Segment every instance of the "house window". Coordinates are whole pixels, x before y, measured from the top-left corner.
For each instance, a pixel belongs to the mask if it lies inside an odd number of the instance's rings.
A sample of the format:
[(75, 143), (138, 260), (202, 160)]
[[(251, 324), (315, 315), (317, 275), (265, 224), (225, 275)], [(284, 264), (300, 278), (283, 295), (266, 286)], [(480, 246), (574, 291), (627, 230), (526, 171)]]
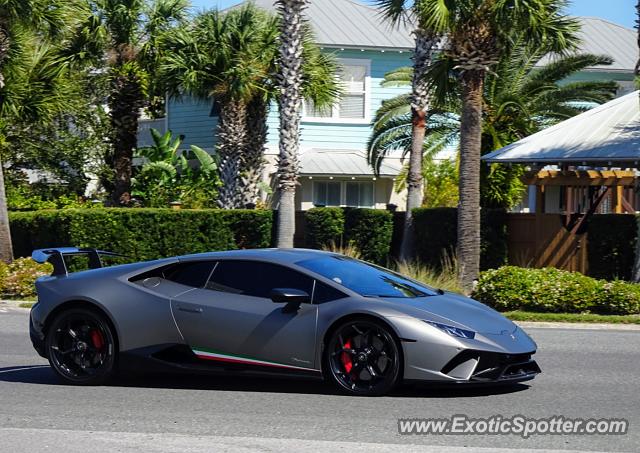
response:
[(340, 79), (342, 91), (342, 95), (335, 105), (330, 107), (320, 108), (315, 107), (310, 99), (304, 102), (304, 120), (329, 121), (343, 120), (342, 121), (368, 122), (369, 118), (368, 105), (370, 93), (370, 60), (352, 60), (340, 60), (341, 69), (338, 75)]
[(319, 206), (341, 206), (341, 182), (325, 181), (327, 182), (318, 182), (314, 183), (314, 205)]
[(371, 207), (374, 205), (373, 194), (373, 182), (346, 182), (346, 201), (345, 205), (351, 207)]
[(315, 206), (334, 206), (357, 207), (365, 207), (369, 208), (374, 207), (374, 183), (371, 181), (314, 181), (313, 188), (313, 202)]

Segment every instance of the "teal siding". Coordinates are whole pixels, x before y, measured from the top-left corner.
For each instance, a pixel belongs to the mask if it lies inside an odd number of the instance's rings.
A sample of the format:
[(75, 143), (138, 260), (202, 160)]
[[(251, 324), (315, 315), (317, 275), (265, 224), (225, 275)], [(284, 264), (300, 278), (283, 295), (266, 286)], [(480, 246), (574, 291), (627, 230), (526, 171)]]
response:
[(167, 107), (168, 115), (168, 128), (172, 131), (174, 135), (185, 135), (183, 146), (187, 147), (192, 144), (205, 148), (212, 148), (214, 145), (214, 135), (217, 124), (217, 118), (210, 116), (211, 107), (212, 105), (211, 101), (200, 100), (190, 97), (186, 97), (179, 99), (170, 99)]
[[(195, 144), (202, 147), (214, 147), (214, 133), (216, 125), (216, 118), (210, 117), (211, 103), (196, 100), (188, 96), (180, 100), (170, 100), (168, 107), (168, 120), (169, 128), (176, 135), (185, 134), (185, 145)], [(369, 124), (318, 123), (303, 121), (301, 125), (301, 145), (306, 147), (342, 149), (364, 149), (371, 129)], [(401, 66), (406, 66), (411, 64), (409, 52), (388, 51), (384, 52), (376, 51), (362, 51), (347, 50), (333, 52), (337, 58), (362, 59), (371, 60), (371, 118), (383, 100), (392, 97), (407, 90), (407, 88), (382, 88), (380, 83), (385, 73)], [(278, 117), (277, 106), (273, 104), (268, 120), (269, 131), (268, 140), (269, 145), (278, 145)]]
[[(185, 135), (185, 145), (195, 144), (207, 148), (214, 147), (217, 118), (209, 116), (211, 108), (211, 101), (201, 101), (188, 97), (178, 100), (171, 100), (168, 105), (168, 124), (173, 133)], [(339, 149), (364, 149), (371, 131), (370, 124), (358, 124), (319, 122), (302, 120), (301, 127), (301, 145), (306, 148)], [(407, 91), (406, 87), (383, 88), (380, 85), (385, 73), (402, 66), (411, 65), (410, 52), (388, 51), (329, 50), (338, 58), (371, 60), (371, 88), (370, 117), (372, 118), (383, 100)], [(571, 77), (566, 81), (597, 80), (634, 80), (631, 74), (600, 71), (585, 71)], [(268, 118), (269, 133), (267, 145), (276, 146), (278, 142), (278, 116), (277, 107), (274, 103)]]

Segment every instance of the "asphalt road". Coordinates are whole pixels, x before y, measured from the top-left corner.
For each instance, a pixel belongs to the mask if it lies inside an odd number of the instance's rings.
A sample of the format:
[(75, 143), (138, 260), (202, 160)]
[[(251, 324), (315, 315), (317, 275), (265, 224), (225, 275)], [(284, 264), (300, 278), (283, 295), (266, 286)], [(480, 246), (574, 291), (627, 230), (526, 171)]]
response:
[[(158, 375), (122, 378), (113, 385), (101, 387), (77, 387), (61, 385), (47, 365), (31, 348), (27, 331), (28, 310), (0, 307), (0, 451), (159, 451), (315, 451), (322, 449), (376, 452), (381, 451), (431, 451), (445, 453), (457, 451), (500, 452), (537, 449), (545, 450), (640, 451), (640, 331), (528, 329), (539, 345), (537, 359), (544, 372), (529, 384), (503, 390), (402, 388), (390, 397), (360, 398), (337, 395), (321, 382), (239, 377), (189, 377)], [(518, 414), (531, 417), (627, 418), (630, 424), (627, 435), (535, 435), (526, 439), (516, 435), (425, 435), (403, 436), (398, 434), (398, 418), (450, 417), (455, 414), (465, 414), (475, 418), (500, 414), (506, 417)]]

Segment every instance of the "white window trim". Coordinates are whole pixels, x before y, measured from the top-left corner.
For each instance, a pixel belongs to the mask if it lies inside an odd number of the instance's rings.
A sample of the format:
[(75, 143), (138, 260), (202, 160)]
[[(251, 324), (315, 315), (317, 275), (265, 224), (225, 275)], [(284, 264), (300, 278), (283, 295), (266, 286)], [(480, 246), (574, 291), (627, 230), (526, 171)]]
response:
[(353, 124), (371, 124), (371, 59), (338, 58), (337, 60), (340, 65), (348, 65), (365, 66), (364, 97), (364, 118), (342, 118), (338, 116), (337, 102), (332, 108), (332, 117), (318, 117), (306, 116), (306, 105), (303, 109), (303, 113), (302, 122), (311, 123)]
[[(343, 179), (339, 180), (333, 179), (312, 179), (311, 198), (311, 203), (316, 207), (315, 201), (316, 187), (317, 183), (340, 183), (340, 205), (336, 206), (323, 205), (326, 207), (351, 207), (375, 209), (377, 204), (376, 201), (376, 185), (375, 180), (363, 179), (357, 179), (353, 180), (349, 179), (345, 180)], [(365, 183), (372, 183), (372, 205), (368, 206), (348, 206), (346, 203), (346, 188), (348, 182)]]

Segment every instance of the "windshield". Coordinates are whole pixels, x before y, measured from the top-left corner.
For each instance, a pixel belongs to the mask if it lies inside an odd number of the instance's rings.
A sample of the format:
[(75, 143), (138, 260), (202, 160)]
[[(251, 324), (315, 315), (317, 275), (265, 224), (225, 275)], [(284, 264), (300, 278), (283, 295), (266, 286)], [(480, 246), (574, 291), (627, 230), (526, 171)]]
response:
[(411, 298), (437, 295), (434, 289), (389, 270), (367, 263), (343, 256), (329, 255), (323, 257), (310, 259), (297, 262), (297, 265), (328, 278), (341, 285), (363, 296), (394, 298)]

